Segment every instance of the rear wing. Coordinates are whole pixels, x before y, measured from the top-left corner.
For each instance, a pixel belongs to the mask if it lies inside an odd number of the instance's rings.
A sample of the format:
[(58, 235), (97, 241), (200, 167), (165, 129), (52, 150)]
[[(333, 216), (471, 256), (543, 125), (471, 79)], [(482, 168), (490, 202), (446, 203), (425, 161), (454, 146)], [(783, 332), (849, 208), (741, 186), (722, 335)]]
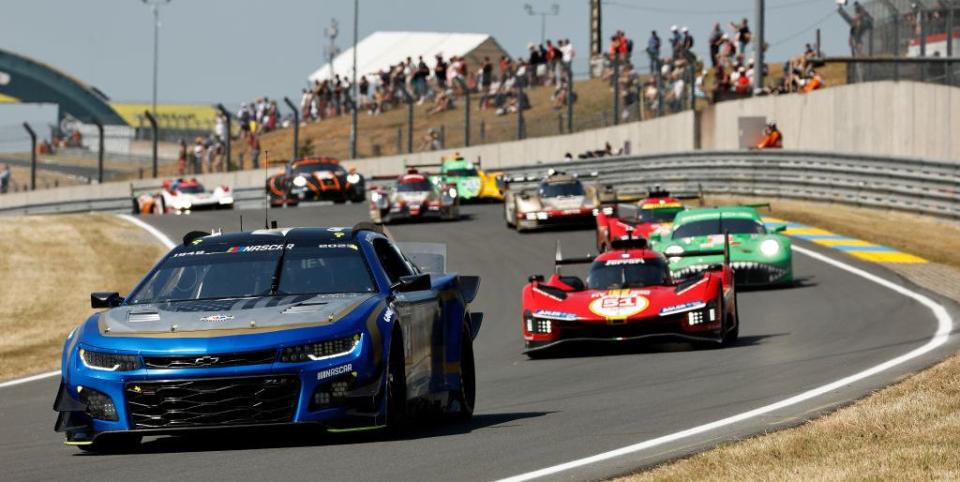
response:
[(595, 255), (588, 255), (583, 257), (565, 258), (562, 256), (561, 244), (558, 239), (556, 243), (555, 266), (555, 273), (560, 274), (560, 266), (579, 264), (588, 264), (593, 262), (596, 257)]

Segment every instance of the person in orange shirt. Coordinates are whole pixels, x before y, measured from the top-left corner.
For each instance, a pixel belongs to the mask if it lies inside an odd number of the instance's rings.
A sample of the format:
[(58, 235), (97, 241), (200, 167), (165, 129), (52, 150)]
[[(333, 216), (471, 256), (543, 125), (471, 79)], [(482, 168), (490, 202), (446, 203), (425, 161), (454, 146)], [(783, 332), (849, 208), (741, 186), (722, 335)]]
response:
[(802, 89), (802, 93), (808, 93), (819, 89), (823, 87), (823, 83), (822, 79), (818, 73), (814, 73), (812, 78), (806, 82)]
[(783, 148), (783, 138), (782, 133), (778, 130), (775, 122), (769, 122), (764, 130), (764, 138), (757, 144), (756, 149)]

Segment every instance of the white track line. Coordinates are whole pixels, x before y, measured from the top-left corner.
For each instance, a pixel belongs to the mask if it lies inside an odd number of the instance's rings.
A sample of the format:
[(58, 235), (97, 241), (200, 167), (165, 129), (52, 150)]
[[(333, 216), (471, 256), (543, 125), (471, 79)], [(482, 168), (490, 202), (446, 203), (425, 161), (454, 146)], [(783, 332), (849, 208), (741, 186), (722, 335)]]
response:
[(52, 377), (55, 376), (60, 375), (60, 370), (55, 370), (57, 371), (52, 371), (38, 374), (23, 378), (11, 380), (4, 382), (0, 383), (0, 388), (4, 388), (31, 382)]
[(118, 214), (117, 217), (121, 218), (147, 231), (160, 241), (167, 249), (172, 249), (176, 244), (166, 235), (151, 225), (143, 221), (136, 217), (126, 214)]
[(519, 482), (553, 475), (562, 472), (645, 450), (747, 420), (806, 401), (880, 373), (930, 352), (946, 342), (953, 327), (953, 320), (945, 308), (926, 296), (903, 287), (860, 269), (805, 248), (793, 246), (794, 251), (849, 272), (873, 282), (920, 303), (932, 311), (937, 321), (937, 330), (928, 342), (917, 348), (880, 364), (833, 382), (793, 396), (789, 398), (745, 412), (688, 429), (576, 460), (503, 479), (498, 482)]
[[(133, 216), (124, 214), (120, 214), (116, 216), (121, 218), (143, 229), (148, 232), (156, 238), (168, 249), (172, 249), (176, 244), (167, 236), (151, 225)], [(0, 388), (4, 388), (60, 375), (60, 370), (37, 374), (19, 379), (15, 379), (0, 383)]]

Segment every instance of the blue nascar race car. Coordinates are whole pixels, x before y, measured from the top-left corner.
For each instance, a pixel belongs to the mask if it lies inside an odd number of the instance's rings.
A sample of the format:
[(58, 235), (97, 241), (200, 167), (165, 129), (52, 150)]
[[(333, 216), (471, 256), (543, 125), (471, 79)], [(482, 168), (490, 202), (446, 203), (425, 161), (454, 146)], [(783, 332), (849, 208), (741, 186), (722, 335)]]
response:
[(62, 357), (62, 379), (53, 408), (59, 413), (54, 430), (66, 433), (66, 443), (97, 453), (135, 450), (144, 435), (172, 434), (183, 430), (312, 423), (331, 431), (402, 427), (422, 411), (438, 411), (462, 420), (472, 417), (475, 395), (473, 342), (482, 321), (482, 314), (468, 311), (479, 287), (479, 277), (445, 273), (445, 246), (418, 242), (403, 250), (376, 225), (361, 224), (351, 228), (294, 228), (214, 235), (194, 231), (166, 255), (125, 298), (116, 293), (92, 293), (92, 307), (107, 309), (92, 316), (67, 336)]

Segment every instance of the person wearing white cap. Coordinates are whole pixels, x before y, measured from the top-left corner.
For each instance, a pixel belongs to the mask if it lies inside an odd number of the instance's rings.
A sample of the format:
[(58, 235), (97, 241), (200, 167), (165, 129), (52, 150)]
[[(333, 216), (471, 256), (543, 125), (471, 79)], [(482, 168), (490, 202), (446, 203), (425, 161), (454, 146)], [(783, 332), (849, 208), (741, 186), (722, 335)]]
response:
[(679, 50), (682, 46), (682, 42), (683, 38), (682, 34), (678, 31), (678, 27), (674, 24), (671, 28), (672, 34), (670, 41), (671, 46), (672, 50), (672, 59), (678, 59)]

